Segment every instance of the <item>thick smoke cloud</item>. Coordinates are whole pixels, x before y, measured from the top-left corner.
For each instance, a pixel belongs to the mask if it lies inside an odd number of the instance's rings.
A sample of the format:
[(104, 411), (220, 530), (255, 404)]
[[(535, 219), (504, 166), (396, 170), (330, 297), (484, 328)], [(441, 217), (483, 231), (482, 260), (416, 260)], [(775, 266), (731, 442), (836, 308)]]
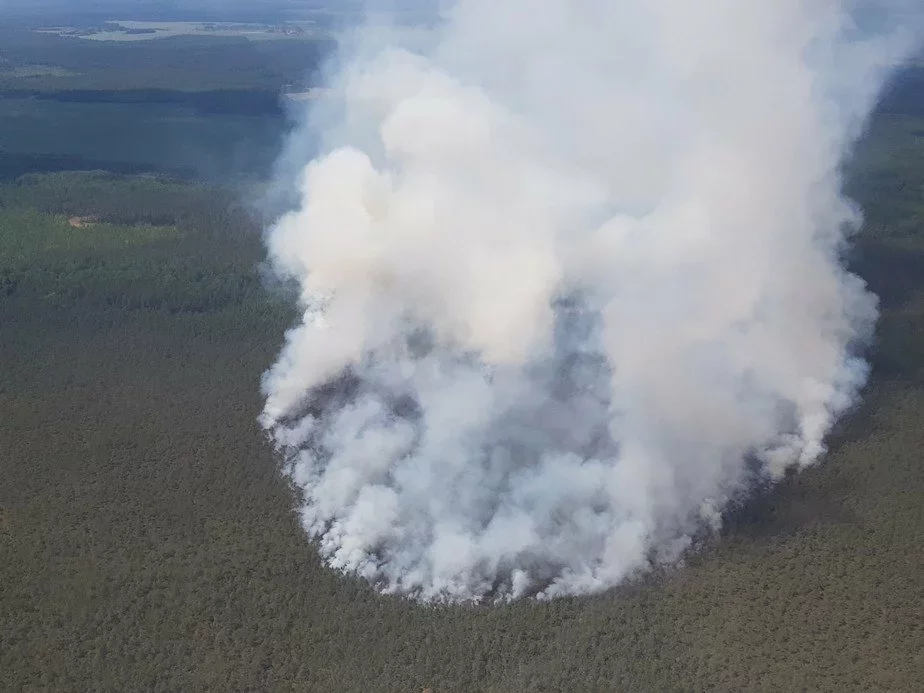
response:
[(299, 136), (321, 138), (324, 151), (299, 173), (300, 203), (267, 233), (271, 262), (279, 274), (299, 282), (304, 316), (264, 380), (266, 404), (261, 418), (303, 494), (301, 520), (331, 566), (366, 577), (383, 590), (431, 601), (586, 594), (608, 588), (660, 562), (675, 561), (697, 532), (717, 526), (725, 505), (756, 482), (778, 479), (789, 465), (806, 466), (820, 458), (831, 423), (854, 401), (868, 371), (855, 350), (867, 341), (876, 317), (876, 300), (839, 260), (846, 238), (861, 220), (857, 208), (841, 194), (840, 168), (891, 67), (911, 46), (901, 31), (863, 29), (844, 1), (753, 1), (457, 0), (436, 28), (415, 32), (360, 31), (348, 40), (330, 82), (335, 96)]

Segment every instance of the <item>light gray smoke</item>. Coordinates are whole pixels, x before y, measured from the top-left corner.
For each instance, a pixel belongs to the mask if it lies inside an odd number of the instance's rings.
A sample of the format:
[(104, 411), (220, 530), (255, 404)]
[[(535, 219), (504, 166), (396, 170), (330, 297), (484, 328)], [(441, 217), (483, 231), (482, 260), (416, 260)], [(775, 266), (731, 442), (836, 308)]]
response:
[(323, 141), (323, 153), (299, 173), (300, 204), (267, 233), (271, 263), (282, 276), (298, 280), (304, 314), (263, 383), (267, 401), (261, 418), (303, 495), (302, 521), (331, 567), (362, 575), (383, 590), (426, 600), (475, 600), (590, 593), (611, 587), (656, 563), (675, 560), (703, 527), (716, 527), (726, 504), (757, 480), (776, 480), (789, 465), (809, 465), (819, 457), (833, 420), (853, 402), (868, 370), (853, 348), (869, 338), (877, 301), (839, 261), (846, 234), (858, 225), (859, 212), (841, 193), (840, 165), (872, 107), (888, 71), (911, 45), (897, 32), (860, 30), (843, 0), (507, 0), (457, 0), (435, 28), (404, 34), (371, 27), (352, 36), (330, 81), (335, 108), (306, 128)]

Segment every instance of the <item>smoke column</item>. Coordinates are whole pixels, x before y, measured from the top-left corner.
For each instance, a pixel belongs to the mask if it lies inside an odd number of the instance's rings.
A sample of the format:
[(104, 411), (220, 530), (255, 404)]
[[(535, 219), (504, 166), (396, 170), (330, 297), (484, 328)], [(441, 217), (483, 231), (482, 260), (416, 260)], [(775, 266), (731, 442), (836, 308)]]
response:
[(847, 238), (860, 222), (859, 210), (841, 194), (840, 167), (872, 108), (888, 71), (911, 45), (899, 32), (858, 28), (849, 3), (837, 0), (625, 0), (457, 0), (434, 27), (415, 31), (366, 28), (346, 38), (329, 82), (334, 97), (297, 137), (319, 137), (323, 151), (298, 173), (299, 203), (267, 232), (271, 266), (299, 286), (303, 315), (262, 384), (267, 401), (261, 419), (301, 494), (300, 519), (330, 566), (368, 578), (381, 590), (432, 602), (596, 593), (680, 555), (698, 532), (718, 527), (724, 507), (754, 484), (777, 480), (788, 467), (811, 465), (824, 451), (824, 438), (837, 416), (853, 403), (868, 371), (856, 350), (870, 337), (877, 301), (839, 261)]

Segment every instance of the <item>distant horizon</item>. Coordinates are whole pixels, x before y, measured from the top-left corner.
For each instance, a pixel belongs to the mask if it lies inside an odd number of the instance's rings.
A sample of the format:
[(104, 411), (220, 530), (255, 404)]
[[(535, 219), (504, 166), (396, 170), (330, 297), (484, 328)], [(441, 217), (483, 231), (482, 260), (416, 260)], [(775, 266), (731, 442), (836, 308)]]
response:
[(201, 21), (274, 22), (292, 20), (305, 13), (329, 12), (334, 13), (359, 13), (367, 10), (401, 12), (434, 9), (438, 3), (431, 0), (397, 0), (366, 2), (355, 0), (332, 0), (325, 2), (314, 0), (267, 0), (263, 2), (248, 0), (196, 0), (190, 3), (182, 3), (175, 0), (98, 0), (88, 3), (71, 0), (8, 0), (0, 13), (0, 24), (7, 20), (42, 19), (44, 23), (61, 19), (91, 21), (96, 22), (119, 17), (136, 21)]

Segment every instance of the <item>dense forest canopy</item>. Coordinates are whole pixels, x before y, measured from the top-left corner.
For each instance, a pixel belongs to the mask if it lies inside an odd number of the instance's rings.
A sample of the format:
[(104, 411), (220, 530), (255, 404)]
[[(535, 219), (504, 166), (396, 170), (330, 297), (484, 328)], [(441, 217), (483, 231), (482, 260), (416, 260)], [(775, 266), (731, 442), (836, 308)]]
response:
[[(924, 678), (924, 584), (921, 572), (924, 412), (924, 96), (920, 67), (896, 79), (849, 167), (849, 190), (867, 212), (849, 260), (881, 298), (882, 314), (872, 355), (873, 375), (862, 406), (838, 427), (824, 462), (733, 510), (720, 537), (704, 542), (681, 566), (594, 598), (483, 607), (424, 607), (377, 594), (367, 585), (325, 569), (298, 524), (292, 495), (255, 421), (261, 379), (295, 313), (289, 295), (263, 275), (262, 225), (251, 176), (229, 182), (233, 159), (216, 155), (209, 177), (179, 156), (162, 157), (103, 138), (65, 141), (99, 117), (110, 131), (164, 132), (160, 125), (222, 132), (204, 151), (223, 152), (245, 132), (268, 131), (254, 140), (264, 162), (272, 159), (287, 123), (267, 105), (272, 92), (311, 73), (326, 50), (322, 45), (181, 37), (126, 45), (56, 37), (8, 27), (0, 31), (0, 150), (0, 668), (9, 690), (424, 690), (440, 691), (675, 690), (915, 690)], [(28, 65), (57, 66), (59, 73), (16, 73)], [(159, 107), (153, 126), (134, 109)]]

